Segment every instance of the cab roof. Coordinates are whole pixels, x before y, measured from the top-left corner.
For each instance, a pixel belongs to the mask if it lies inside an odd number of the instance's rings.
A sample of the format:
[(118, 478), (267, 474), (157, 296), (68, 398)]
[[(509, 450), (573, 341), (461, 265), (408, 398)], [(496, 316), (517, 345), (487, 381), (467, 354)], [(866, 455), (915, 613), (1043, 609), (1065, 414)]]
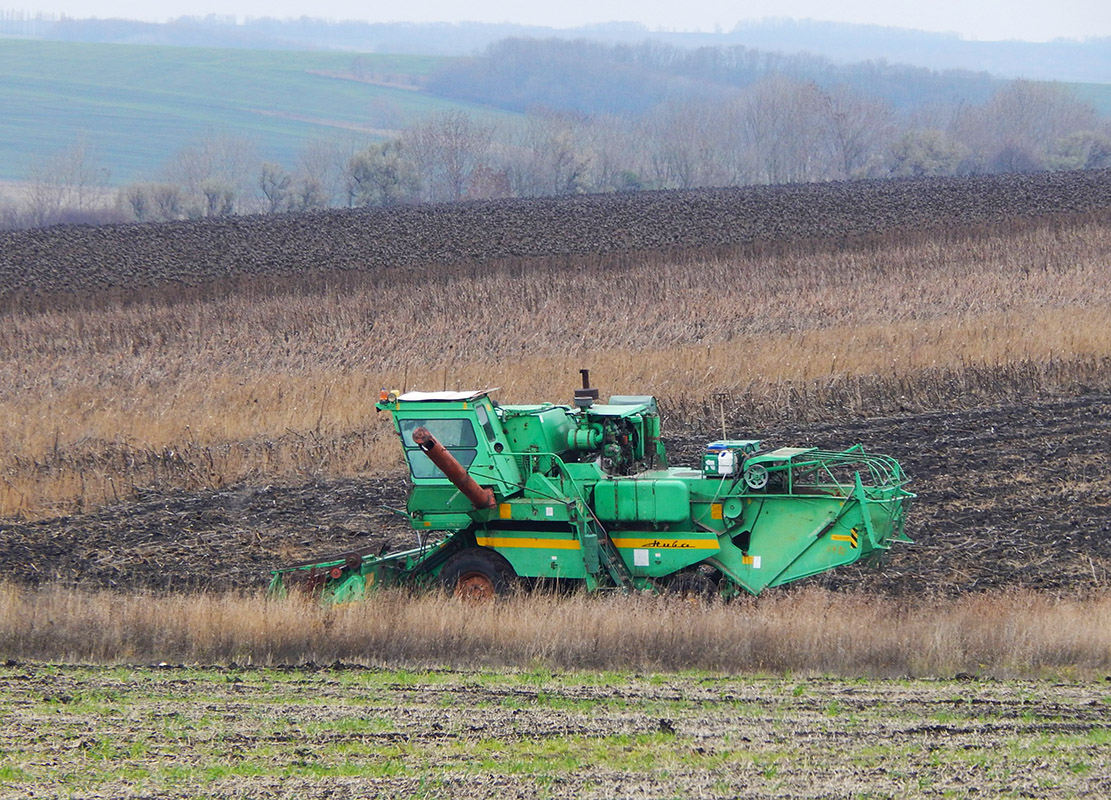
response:
[(404, 402), (452, 402), (471, 401), (483, 397), (496, 390), (496, 387), (480, 390), (449, 391), (429, 392), (411, 391), (400, 395), (397, 399)]

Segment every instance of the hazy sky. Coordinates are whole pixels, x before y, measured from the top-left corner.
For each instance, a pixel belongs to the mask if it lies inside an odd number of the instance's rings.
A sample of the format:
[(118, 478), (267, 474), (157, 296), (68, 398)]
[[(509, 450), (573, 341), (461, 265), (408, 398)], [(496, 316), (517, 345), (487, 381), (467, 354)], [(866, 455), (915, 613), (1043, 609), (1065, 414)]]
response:
[(380, 21), (464, 21), (511, 22), (567, 27), (610, 21), (638, 21), (652, 28), (712, 31), (717, 25), (728, 31), (741, 19), (788, 17), (875, 24), (956, 33), (967, 38), (1045, 40), (1059, 37), (1080, 38), (1111, 35), (1111, 2), (1107, 0), (837, 0), (743, 0), (733, 3), (708, 0), (556, 0), (546, 3), (529, 3), (518, 0), (411, 0), (404, 2), (353, 0), (160, 0), (156, 4), (146, 0), (17, 0), (3, 6), (82, 17), (121, 17), (156, 20), (185, 15), (217, 14), (244, 17), (315, 17)]

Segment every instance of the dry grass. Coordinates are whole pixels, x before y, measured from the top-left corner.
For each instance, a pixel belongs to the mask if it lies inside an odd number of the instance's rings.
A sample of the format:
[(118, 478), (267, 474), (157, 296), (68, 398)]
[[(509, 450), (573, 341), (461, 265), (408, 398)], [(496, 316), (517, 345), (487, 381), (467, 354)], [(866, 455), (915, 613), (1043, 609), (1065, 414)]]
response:
[(300, 598), (272, 602), (260, 596), (206, 595), (162, 596), (89, 593), (54, 586), (36, 590), (0, 586), (0, 658), (96, 663), (237, 663), (258, 665), (347, 662), (390, 667), (546, 667), (563, 669), (702, 670), (731, 673), (785, 673), (885, 676), (950, 676), (962, 673), (999, 677), (1037, 677), (1049, 674), (1094, 675), (1111, 669), (1111, 594), (1100, 594), (1084, 599), (1061, 599), (1030, 592), (1006, 592), (924, 602), (811, 589), (729, 604), (698, 605), (655, 597), (525, 596), (485, 606), (466, 605), (440, 595), (377, 594), (365, 603), (329, 609)]
[(1111, 284), (1104, 275), (1111, 246), (1111, 221), (1085, 218), (958, 232), (881, 237), (847, 246), (801, 245), (779, 253), (728, 252), (710, 256), (591, 257), (285, 281), (278, 286), (241, 280), (224, 296), (173, 297), (164, 290), (130, 295), (121, 302), (8, 313), (0, 326), (0, 516), (42, 517), (128, 496), (138, 486), (209, 488), (265, 475), (266, 480), (373, 472), (398, 465), (396, 448), (370, 406), (379, 389), (502, 386), (502, 401), (568, 400), (579, 367), (588, 366), (605, 393), (655, 393), (662, 401), (670, 430), (725, 413), (744, 424), (920, 408), (943, 408), (1040, 393), (1111, 387)]

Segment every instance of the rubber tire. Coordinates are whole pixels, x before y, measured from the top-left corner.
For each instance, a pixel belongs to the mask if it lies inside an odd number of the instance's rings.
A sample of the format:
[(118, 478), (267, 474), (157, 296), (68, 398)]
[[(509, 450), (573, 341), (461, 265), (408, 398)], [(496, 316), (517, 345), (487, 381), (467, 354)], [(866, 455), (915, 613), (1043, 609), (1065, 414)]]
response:
[(458, 553), (451, 557), (440, 572), (440, 584), (450, 593), (458, 599), (480, 602), (491, 600), (511, 593), (517, 585), (517, 576), (511, 565), (497, 552), (484, 548), (469, 548)]

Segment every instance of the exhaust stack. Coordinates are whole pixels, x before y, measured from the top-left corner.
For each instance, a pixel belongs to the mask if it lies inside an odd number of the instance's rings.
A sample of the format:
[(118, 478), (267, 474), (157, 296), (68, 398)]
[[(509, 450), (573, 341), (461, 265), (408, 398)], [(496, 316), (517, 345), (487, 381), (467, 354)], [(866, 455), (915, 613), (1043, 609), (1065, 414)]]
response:
[(599, 392), (597, 388), (591, 388), (589, 381), (589, 369), (579, 369), (582, 379), (582, 388), (574, 391), (574, 405), (581, 409), (586, 409), (592, 407), (599, 397)]

